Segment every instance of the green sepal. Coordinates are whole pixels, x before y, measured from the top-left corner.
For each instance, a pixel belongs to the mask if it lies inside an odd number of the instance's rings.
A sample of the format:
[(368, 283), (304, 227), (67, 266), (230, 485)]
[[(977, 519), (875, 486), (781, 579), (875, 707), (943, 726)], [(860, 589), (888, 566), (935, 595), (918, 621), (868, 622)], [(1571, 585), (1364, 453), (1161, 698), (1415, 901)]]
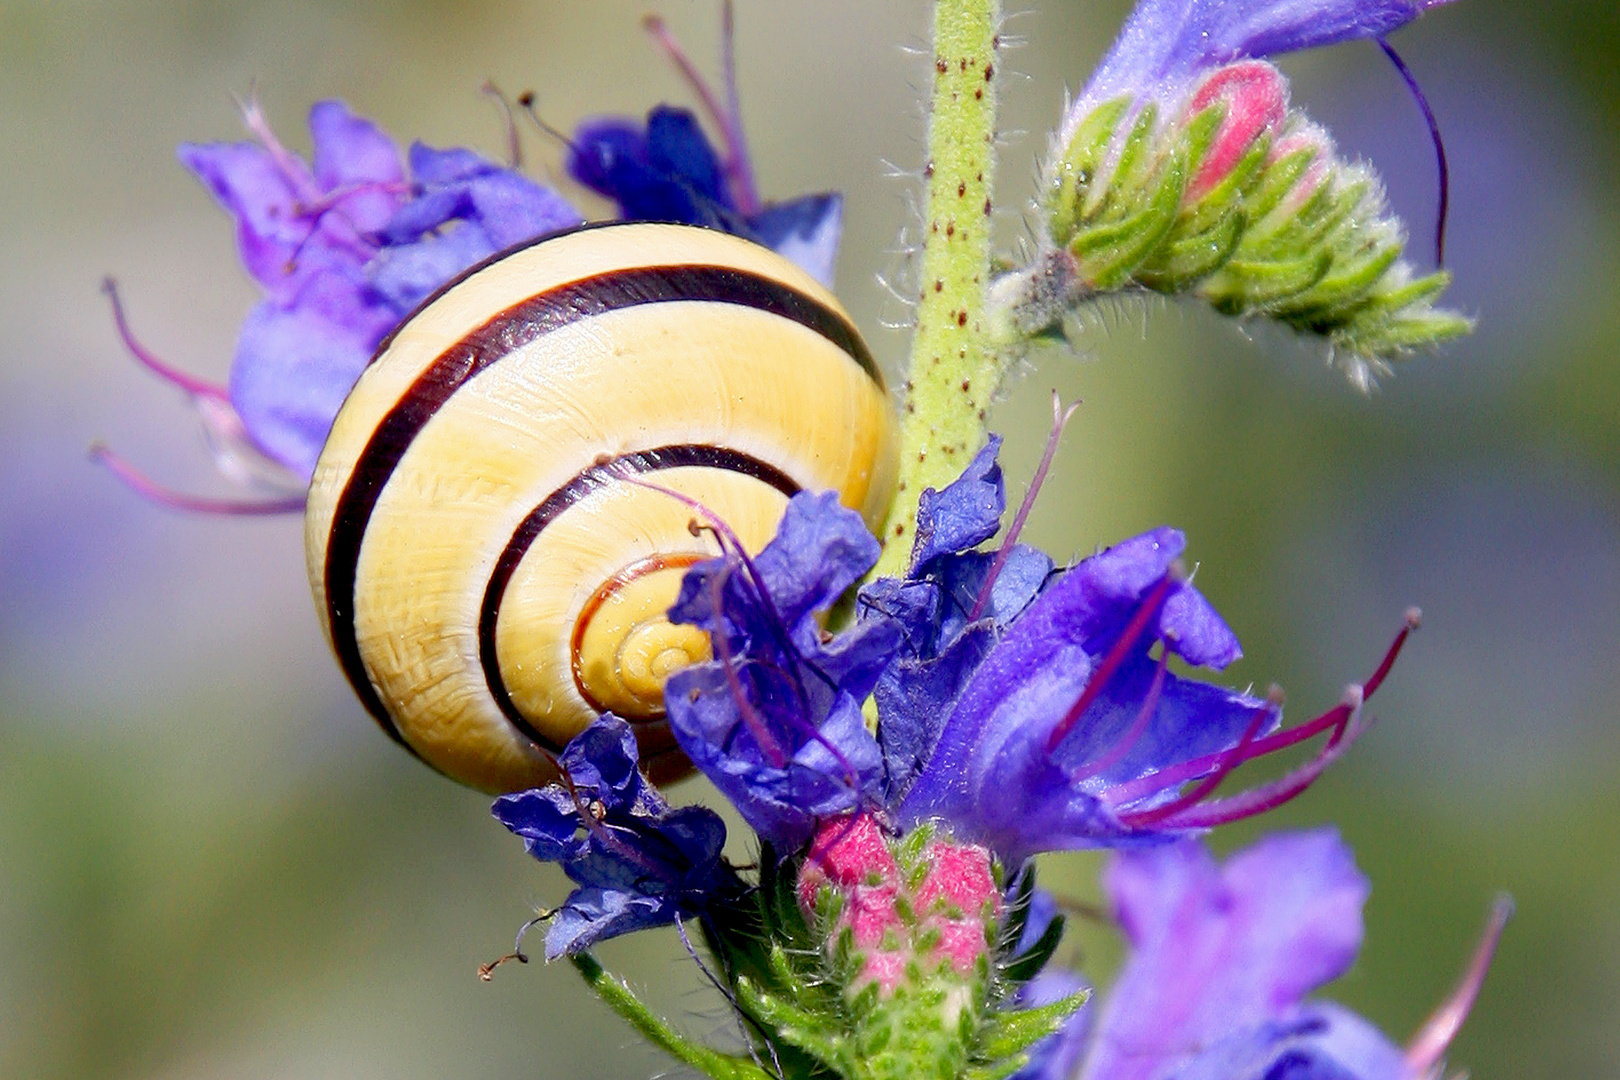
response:
[(1369, 292), (1400, 257), (1400, 248), (1391, 246), (1383, 248), (1374, 247), (1355, 261), (1333, 264), (1329, 273), (1315, 284), (1273, 307), (1268, 314), (1318, 332), (1327, 332), (1348, 321), (1356, 311), (1379, 300)]
[(776, 1080), (773, 1076), (748, 1058), (725, 1054), (685, 1038), (643, 1004), (622, 980), (607, 973), (588, 952), (569, 957), (577, 970), (602, 1000), (635, 1028), (646, 1039), (683, 1063), (718, 1080)]
[[(1122, 145), (1111, 176), (1088, 192), (1082, 205), (1082, 217), (1087, 220), (1101, 216), (1112, 202), (1119, 201), (1129, 204), (1138, 201), (1130, 197), (1151, 182), (1158, 154), (1156, 145), (1157, 105), (1149, 102), (1139, 113)], [(1117, 200), (1111, 198), (1115, 192), (1127, 197)]]
[(1185, 159), (1177, 153), (1166, 163), (1151, 198), (1141, 210), (1118, 222), (1084, 229), (1069, 242), (1068, 249), (1079, 265), (1079, 277), (1095, 292), (1115, 291), (1128, 284), (1134, 271), (1163, 241), (1174, 226), (1185, 184)]
[(1309, 252), (1290, 260), (1255, 262), (1235, 257), (1198, 287), (1197, 292), (1223, 313), (1234, 315), (1248, 314), (1270, 302), (1283, 299), (1310, 287), (1326, 275), (1332, 263), (1331, 251)]
[(1245, 209), (1255, 221), (1262, 220), (1279, 206), (1287, 195), (1306, 175), (1320, 153), (1315, 147), (1304, 147), (1287, 154), (1268, 165), (1261, 174), (1253, 190), (1247, 194)]
[(850, 1074), (850, 1058), (848, 1042), (838, 1031), (842, 1018), (802, 1008), (779, 995), (766, 991), (747, 978), (740, 978), (734, 984), (739, 1004), (778, 1040), (808, 1055), (821, 1065), (843, 1077)]
[(1082, 121), (1069, 145), (1058, 162), (1055, 181), (1046, 196), (1046, 214), (1052, 234), (1059, 245), (1066, 244), (1079, 219), (1082, 200), (1094, 184), (1115, 133), (1131, 102), (1127, 96), (1099, 105)]
[(1083, 989), (1047, 1005), (996, 1012), (988, 1017), (980, 1033), (978, 1049), (984, 1060), (991, 1061), (1023, 1052), (1040, 1040), (1058, 1031), (1072, 1014), (1089, 1000), (1090, 990)]
[(1150, 289), (1166, 293), (1182, 292), (1219, 269), (1231, 259), (1242, 238), (1247, 219), (1241, 211), (1232, 211), (1207, 230), (1175, 239), (1164, 248), (1163, 252), (1136, 274), (1138, 281)]

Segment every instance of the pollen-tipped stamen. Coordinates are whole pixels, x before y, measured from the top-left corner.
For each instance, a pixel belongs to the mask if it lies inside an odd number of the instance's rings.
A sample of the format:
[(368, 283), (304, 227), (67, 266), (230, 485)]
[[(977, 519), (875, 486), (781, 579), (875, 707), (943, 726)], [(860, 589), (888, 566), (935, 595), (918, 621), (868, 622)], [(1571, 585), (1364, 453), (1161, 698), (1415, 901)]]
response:
[(1428, 1077), (1441, 1060), (1472, 1008), (1494, 956), (1495, 951), (1507, 923), (1514, 913), (1514, 902), (1506, 895), (1497, 898), (1484, 931), (1467, 968), (1454, 991), (1425, 1022), (1406, 1047), (1404, 1057), (1414, 1076)]
[[(1402, 630), (1395, 637), (1374, 673), (1359, 686), (1359, 699), (1354, 705), (1346, 700), (1309, 721), (1255, 740), (1248, 750), (1248, 760), (1268, 755), (1307, 740), (1324, 731), (1336, 728), (1335, 742), (1344, 732), (1360, 702), (1369, 698), (1380, 687), (1413, 630), (1420, 624), (1421, 612), (1415, 607), (1407, 610)], [(1110, 799), (1117, 805), (1126, 805), (1151, 793), (1206, 775), (1225, 756), (1223, 751), (1201, 756), (1154, 772), (1111, 790)]]
[(1054, 419), (1042, 458), (1032, 478), (1028, 489), (996, 555), (967, 619), (969, 623), (976, 621), (988, 604), (996, 580), (1012, 552), (1054, 458), (1063, 431), (1081, 403), (1077, 401), (1064, 408), (1060, 396), (1055, 389), (1052, 395)]
[[(1336, 732), (1311, 761), (1282, 777), (1229, 797), (1209, 800), (1186, 808), (1175, 815), (1157, 822), (1161, 827), (1178, 829), (1209, 828), (1262, 814), (1289, 802), (1307, 790), (1359, 737), (1367, 726), (1361, 719), (1358, 688), (1352, 687), (1350, 693), (1357, 701), (1343, 729)], [(1129, 824), (1138, 824), (1130, 815), (1121, 815)]]

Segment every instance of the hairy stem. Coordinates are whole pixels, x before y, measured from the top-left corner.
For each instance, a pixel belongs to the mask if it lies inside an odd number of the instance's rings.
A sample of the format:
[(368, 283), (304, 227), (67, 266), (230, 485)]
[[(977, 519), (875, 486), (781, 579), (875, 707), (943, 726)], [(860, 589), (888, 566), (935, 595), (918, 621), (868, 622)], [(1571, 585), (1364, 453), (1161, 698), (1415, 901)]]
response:
[(886, 548), (875, 572), (893, 575), (904, 571), (915, 527), (918, 497), (926, 487), (940, 488), (955, 478), (985, 438), (985, 414), (1002, 373), (985, 314), (985, 294), (990, 272), (990, 241), (994, 158), (997, 31), (1000, 23), (999, 0), (937, 0), (934, 17), (932, 86), (923, 211), (923, 248), (919, 296), (901, 432), (901, 462), (898, 494), (882, 533)]
[(641, 1035), (685, 1064), (718, 1080), (773, 1080), (771, 1075), (750, 1060), (721, 1053), (683, 1037), (645, 1006), (621, 980), (607, 973), (589, 953), (581, 953), (570, 957), (577, 970), (602, 1000), (631, 1024)]

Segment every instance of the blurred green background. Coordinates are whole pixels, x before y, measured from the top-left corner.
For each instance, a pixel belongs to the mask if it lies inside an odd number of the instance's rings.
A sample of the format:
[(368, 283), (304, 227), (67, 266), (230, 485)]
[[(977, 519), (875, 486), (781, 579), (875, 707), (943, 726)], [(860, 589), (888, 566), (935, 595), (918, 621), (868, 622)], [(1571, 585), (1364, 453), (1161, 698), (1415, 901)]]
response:
[[(646, 3), (279, 0), (273, 3), (8, 1), (0, 5), (0, 461), (0, 1075), (20, 1077), (643, 1077), (669, 1070), (589, 997), (569, 969), (507, 966), (486, 986), (474, 967), (508, 949), (516, 926), (566, 887), (487, 817), (486, 800), (429, 774), (376, 733), (324, 649), (305, 586), (299, 522), (188, 518), (145, 505), (84, 459), (97, 437), (186, 490), (221, 491), (185, 403), (126, 359), (96, 286), (116, 273), (139, 335), (174, 364), (221, 377), (253, 292), (235, 262), (231, 225), (173, 159), (176, 142), (241, 137), (232, 97), (255, 91), (288, 144), (306, 151), (303, 114), (314, 99), (339, 96), (401, 138), (501, 152), (502, 128), (479, 84), (533, 90), (552, 124), (692, 99), (639, 31)], [(1620, 344), (1615, 126), (1620, 117), (1620, 18), (1610, 0), (1460, 0), (1396, 37), (1431, 97), (1452, 149), (1451, 299), (1481, 321), (1476, 337), (1411, 362), (1368, 399), (1323, 365), (1320, 346), (1167, 302), (1116, 302), (1099, 309), (1082, 354), (1039, 356), (997, 410), (1015, 496), (1037, 457), (1052, 387), (1084, 398), (1031, 529), (1060, 558), (1167, 521), (1187, 529), (1200, 583), (1246, 641), (1233, 681), (1286, 685), (1296, 719), (1327, 705), (1372, 666), (1408, 603), (1424, 606), (1427, 623), (1375, 705), (1380, 723), (1324, 782), (1265, 825), (1339, 823), (1374, 883), (1363, 959), (1331, 992), (1403, 1039), (1450, 987), (1499, 888), (1520, 904), (1482, 998), (1451, 1057), (1479, 1077), (1620, 1076)], [(836, 187), (848, 198), (839, 291), (893, 372), (904, 354), (904, 311), (875, 281), (905, 276), (902, 242), (920, 163), (923, 2), (739, 3), (737, 47), (744, 114), (767, 195)], [(1009, 19), (1003, 176), (1001, 242), (1017, 244), (1043, 138), (1124, 17), (1125, 0), (1050, 0)], [(1417, 110), (1374, 45), (1284, 59), (1298, 101), (1383, 171), (1416, 236), (1430, 233), (1434, 165)], [(696, 1033), (730, 1031), (725, 1013), (669, 933), (614, 942), (603, 955)], [(710, 72), (718, 46), (717, 2), (668, 0), (658, 8)], [(1054, 858), (1048, 879), (1076, 898), (1094, 894), (1095, 859)], [(1087, 926), (1067, 954), (1105, 972), (1118, 955), (1106, 927)], [(558, 148), (534, 137), (530, 167), (554, 172)]]

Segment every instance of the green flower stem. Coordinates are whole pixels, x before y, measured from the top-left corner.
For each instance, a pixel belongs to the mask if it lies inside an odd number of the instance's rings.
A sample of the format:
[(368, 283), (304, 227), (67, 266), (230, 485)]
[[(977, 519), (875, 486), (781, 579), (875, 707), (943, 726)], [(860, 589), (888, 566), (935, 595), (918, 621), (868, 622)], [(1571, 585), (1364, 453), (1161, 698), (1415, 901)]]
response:
[(985, 413), (1002, 377), (1002, 363), (990, 339), (985, 309), (986, 286), (990, 276), (990, 240), (994, 159), (997, 30), (1000, 24), (999, 0), (940, 0), (935, 4), (933, 78), (923, 210), (924, 243), (916, 321), (901, 431), (901, 460), (897, 496), (881, 534), (886, 549), (874, 572), (894, 576), (904, 571), (915, 527), (918, 499), (925, 487), (941, 488), (955, 478), (985, 438)]
[(724, 1054), (685, 1038), (652, 1012), (634, 995), (623, 981), (611, 975), (588, 953), (573, 955), (570, 959), (585, 980), (604, 1002), (626, 1020), (649, 1041), (685, 1064), (717, 1080), (775, 1080), (772, 1076), (749, 1059)]

